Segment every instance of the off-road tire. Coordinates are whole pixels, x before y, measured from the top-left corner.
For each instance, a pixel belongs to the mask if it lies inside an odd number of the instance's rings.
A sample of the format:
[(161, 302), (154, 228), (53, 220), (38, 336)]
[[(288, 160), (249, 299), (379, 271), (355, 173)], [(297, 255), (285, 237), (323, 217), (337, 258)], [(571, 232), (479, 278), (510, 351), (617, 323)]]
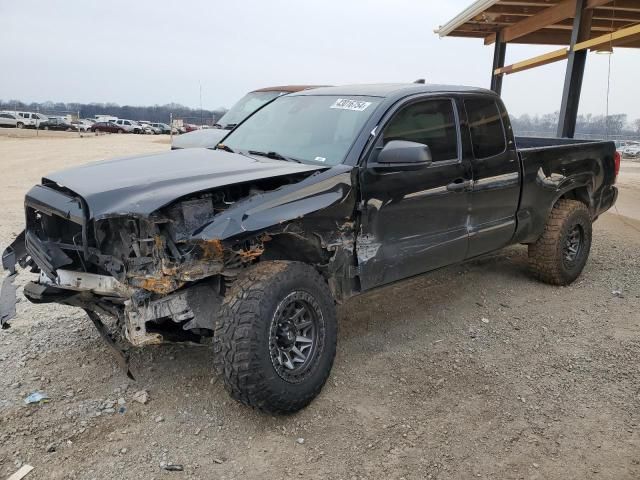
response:
[(25, 126), (23, 122), (17, 122), (16, 127), (20, 129), (24, 128), (24, 126)]
[[(555, 285), (567, 285), (573, 282), (581, 273), (587, 261), (592, 241), (592, 223), (589, 211), (586, 205), (576, 200), (560, 199), (552, 209), (545, 225), (544, 232), (536, 242), (529, 245), (528, 250), (529, 266), (534, 276), (543, 282)], [(564, 255), (564, 248), (569, 235), (577, 225), (582, 233), (581, 245), (574, 261), (567, 264)]]
[(118, 129), (117, 133), (119, 134), (123, 134), (125, 133), (123, 129)]
[[(327, 284), (314, 268), (301, 262), (279, 261), (260, 262), (238, 277), (225, 294), (220, 313), (216, 322), (214, 334), (214, 364), (217, 372), (221, 375), (226, 389), (233, 398), (248, 406), (270, 413), (281, 414), (293, 413), (307, 406), (320, 392), (330, 373), (335, 355), (337, 338), (337, 325), (335, 303)], [(321, 314), (318, 332), (318, 342), (310, 361), (308, 373), (297, 383), (288, 382), (277, 373), (270, 352), (270, 329), (279, 306), (292, 292), (300, 292), (313, 298)]]

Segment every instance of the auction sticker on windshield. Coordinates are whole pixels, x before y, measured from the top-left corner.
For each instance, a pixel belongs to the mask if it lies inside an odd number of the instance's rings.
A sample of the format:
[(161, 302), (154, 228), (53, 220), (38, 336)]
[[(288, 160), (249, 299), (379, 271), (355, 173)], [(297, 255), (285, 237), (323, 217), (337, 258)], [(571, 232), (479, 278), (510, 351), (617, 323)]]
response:
[(347, 99), (338, 98), (335, 102), (330, 108), (335, 109), (339, 109), (357, 111), (363, 111), (372, 104), (370, 102)]

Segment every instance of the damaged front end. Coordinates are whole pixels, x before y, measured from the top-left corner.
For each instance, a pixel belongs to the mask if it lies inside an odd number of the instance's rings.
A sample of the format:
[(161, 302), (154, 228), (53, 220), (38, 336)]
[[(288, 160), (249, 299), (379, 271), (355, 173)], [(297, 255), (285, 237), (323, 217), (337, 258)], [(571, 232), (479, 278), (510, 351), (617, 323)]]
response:
[(136, 346), (158, 343), (166, 340), (195, 341), (212, 334), (216, 311), (220, 304), (225, 284), (232, 280), (240, 268), (250, 263), (264, 251), (261, 235), (239, 243), (224, 244), (220, 239), (194, 239), (191, 234), (240, 199), (258, 193), (255, 186), (227, 187), (184, 200), (146, 216), (112, 215), (91, 221), (82, 198), (52, 183), (45, 183), (31, 189), (25, 199), (26, 229), (3, 255), (3, 266), (15, 273), (16, 263), (39, 274), (39, 281), (28, 283), (23, 292), (29, 300), (39, 303), (53, 302), (75, 306), (116, 317), (127, 340)]
[[(3, 267), (15, 275), (16, 263), (39, 274), (39, 279), (25, 285), (24, 294), (33, 303), (55, 302), (84, 309), (103, 336), (123, 359), (127, 355), (114, 343), (118, 334), (136, 347), (168, 341), (186, 341), (200, 343), (213, 335), (214, 324), (226, 290), (243, 269), (264, 257), (271, 258), (312, 259), (319, 269), (324, 269), (329, 283), (339, 296), (345, 291), (353, 256), (353, 225), (350, 220), (354, 204), (351, 186), (351, 173), (346, 169), (336, 174), (307, 172), (241, 183), (185, 196), (146, 214), (110, 212), (97, 218), (92, 218), (90, 205), (73, 191), (47, 180), (29, 191), (25, 198), (26, 229), (3, 254)], [(115, 334), (109, 333), (100, 318), (106, 316), (115, 319)], [(310, 219), (306, 217), (331, 207), (336, 211)]]

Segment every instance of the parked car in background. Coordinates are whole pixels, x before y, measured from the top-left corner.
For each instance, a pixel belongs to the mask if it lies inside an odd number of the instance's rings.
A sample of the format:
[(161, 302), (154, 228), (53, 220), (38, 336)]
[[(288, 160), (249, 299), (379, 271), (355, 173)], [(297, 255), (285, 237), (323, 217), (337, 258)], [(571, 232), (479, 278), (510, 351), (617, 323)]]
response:
[(112, 121), (107, 121), (103, 122), (96, 122), (90, 127), (90, 131), (95, 132), (118, 133), (128, 133), (131, 131), (126, 129), (124, 125), (119, 125)]
[(70, 131), (77, 130), (77, 127), (70, 122), (65, 119), (58, 117), (49, 117), (47, 121), (43, 121), (39, 126), (40, 129), (47, 130)]
[(0, 112), (0, 127), (11, 127), (15, 128), (17, 125), (18, 121), (18, 117), (16, 114), (8, 112)]
[(185, 133), (189, 133), (195, 131), (199, 130), (198, 129), (197, 125), (193, 124), (185, 123), (183, 126)]
[(148, 133), (145, 128), (140, 122), (132, 120), (130, 120), (132, 124), (134, 129), (133, 133), (140, 134)]
[(39, 113), (31, 112), (14, 112), (18, 119), (17, 124), (17, 128), (42, 128), (42, 124), (48, 122), (48, 117), (43, 114)]
[(640, 158), (640, 143), (636, 142), (628, 142), (622, 151), (622, 158)]
[(151, 126), (156, 128), (160, 130), (160, 133), (165, 134), (170, 134), (171, 132), (171, 127), (167, 124), (158, 122), (156, 123), (151, 123)]
[(94, 122), (105, 122), (114, 121), (118, 120), (118, 117), (110, 115), (107, 115), (101, 114), (99, 115), (95, 115)]
[(92, 125), (93, 124), (86, 121), (81, 119), (82, 120), (75, 120), (71, 121), (71, 123), (78, 131), (85, 132), (89, 131)]
[(122, 128), (125, 132), (130, 133), (140, 133), (141, 127), (131, 120), (125, 119), (116, 119), (110, 121)]
[(158, 134), (162, 133), (162, 129), (153, 126), (150, 121), (139, 121), (144, 130), (144, 133), (149, 134)]
[(262, 88), (248, 93), (228, 110), (218, 121), (214, 126), (214, 129), (204, 129), (193, 132), (174, 138), (171, 148), (173, 150), (187, 148), (208, 148), (212, 149), (236, 126), (257, 110), (280, 96), (295, 92), (315, 88), (318, 86), (306, 85), (288, 85)]

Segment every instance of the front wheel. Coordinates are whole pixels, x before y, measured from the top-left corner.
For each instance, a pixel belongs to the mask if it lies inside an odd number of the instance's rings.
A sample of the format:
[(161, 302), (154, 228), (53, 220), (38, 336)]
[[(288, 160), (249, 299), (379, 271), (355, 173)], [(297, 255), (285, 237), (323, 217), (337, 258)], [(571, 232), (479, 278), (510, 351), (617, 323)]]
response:
[(335, 303), (326, 282), (313, 267), (299, 262), (275, 261), (259, 263), (235, 281), (225, 296), (215, 328), (214, 339), (215, 368), (222, 375), (226, 389), (232, 397), (246, 405), (271, 413), (282, 414), (293, 413), (307, 406), (320, 392), (329, 375), (336, 352), (337, 326)]
[(567, 285), (573, 282), (581, 273), (587, 261), (592, 241), (592, 223), (589, 211), (586, 205), (578, 201), (565, 199), (560, 199), (553, 207), (541, 236), (535, 243), (529, 245), (528, 255), (530, 268), (536, 277), (544, 282), (556, 285)]
[(16, 127), (20, 129), (24, 128), (24, 123), (20, 122), (18, 122), (16, 126), (18, 126)]

